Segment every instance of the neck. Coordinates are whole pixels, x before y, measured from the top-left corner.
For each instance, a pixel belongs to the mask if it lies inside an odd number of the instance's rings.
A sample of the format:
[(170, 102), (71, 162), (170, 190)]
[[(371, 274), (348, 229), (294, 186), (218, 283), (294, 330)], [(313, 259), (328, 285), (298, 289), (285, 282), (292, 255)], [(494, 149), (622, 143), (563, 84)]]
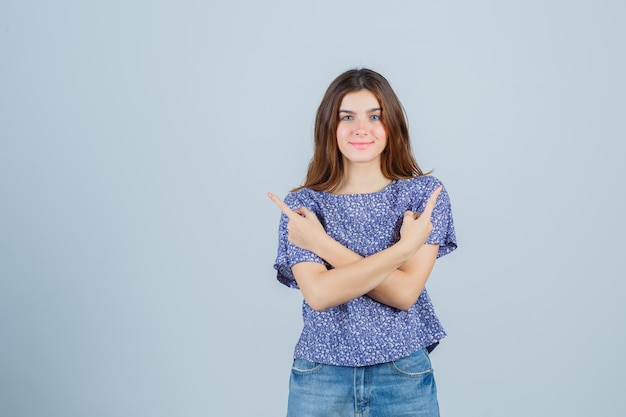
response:
[(363, 194), (376, 192), (386, 187), (392, 181), (383, 175), (378, 162), (374, 164), (346, 164), (344, 178), (341, 185), (335, 192), (335, 194)]

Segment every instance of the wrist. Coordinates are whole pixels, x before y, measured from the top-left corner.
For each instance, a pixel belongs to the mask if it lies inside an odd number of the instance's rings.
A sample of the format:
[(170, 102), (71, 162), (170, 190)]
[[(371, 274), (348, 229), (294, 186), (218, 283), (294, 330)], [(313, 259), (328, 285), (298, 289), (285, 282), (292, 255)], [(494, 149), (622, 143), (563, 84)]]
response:
[(333, 246), (332, 246), (335, 242), (327, 233), (323, 232), (318, 237), (314, 239), (315, 244), (314, 245), (315, 247), (313, 252), (317, 254), (321, 257), (325, 259), (325, 257), (329, 252), (333, 250)]
[(416, 251), (415, 245), (413, 243), (401, 238), (394, 246), (398, 249), (398, 255), (400, 258), (402, 264), (406, 262), (412, 258)]

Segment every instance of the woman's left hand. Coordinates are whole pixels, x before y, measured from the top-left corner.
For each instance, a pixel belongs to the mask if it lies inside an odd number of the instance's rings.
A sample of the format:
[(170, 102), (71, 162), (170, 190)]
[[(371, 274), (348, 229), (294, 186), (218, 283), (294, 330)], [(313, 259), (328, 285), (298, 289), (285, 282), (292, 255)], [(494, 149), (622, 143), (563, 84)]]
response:
[(304, 206), (297, 209), (293, 210), (278, 197), (268, 192), (268, 196), (289, 219), (287, 228), (288, 232), (288, 240), (293, 244), (303, 249), (316, 253), (315, 248), (322, 240), (328, 236), (316, 215), (310, 210)]

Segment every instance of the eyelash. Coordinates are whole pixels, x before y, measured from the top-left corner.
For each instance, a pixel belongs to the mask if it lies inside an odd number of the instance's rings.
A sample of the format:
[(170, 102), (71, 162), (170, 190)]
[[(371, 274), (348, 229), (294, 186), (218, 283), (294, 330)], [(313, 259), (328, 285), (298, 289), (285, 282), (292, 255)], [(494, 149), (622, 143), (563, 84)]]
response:
[[(376, 121), (380, 121), (381, 120), (381, 116), (379, 115), (372, 115), (371, 117), (370, 115), (370, 120)], [(349, 121), (353, 120), (353, 116), (347, 115), (343, 117), (340, 119), (343, 121)]]

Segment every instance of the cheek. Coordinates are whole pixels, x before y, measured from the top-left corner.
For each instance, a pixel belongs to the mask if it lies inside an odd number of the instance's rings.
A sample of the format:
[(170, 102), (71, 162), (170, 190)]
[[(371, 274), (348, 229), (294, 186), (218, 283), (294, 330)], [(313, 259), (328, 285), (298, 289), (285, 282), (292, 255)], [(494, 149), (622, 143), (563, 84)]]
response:
[(385, 138), (385, 141), (388, 137), (388, 135), (386, 130), (384, 126), (379, 126), (376, 131), (376, 136), (380, 138)]
[(350, 129), (347, 127), (343, 126), (339, 126), (337, 129), (336, 136), (337, 134), (337, 139), (342, 139), (350, 136)]

